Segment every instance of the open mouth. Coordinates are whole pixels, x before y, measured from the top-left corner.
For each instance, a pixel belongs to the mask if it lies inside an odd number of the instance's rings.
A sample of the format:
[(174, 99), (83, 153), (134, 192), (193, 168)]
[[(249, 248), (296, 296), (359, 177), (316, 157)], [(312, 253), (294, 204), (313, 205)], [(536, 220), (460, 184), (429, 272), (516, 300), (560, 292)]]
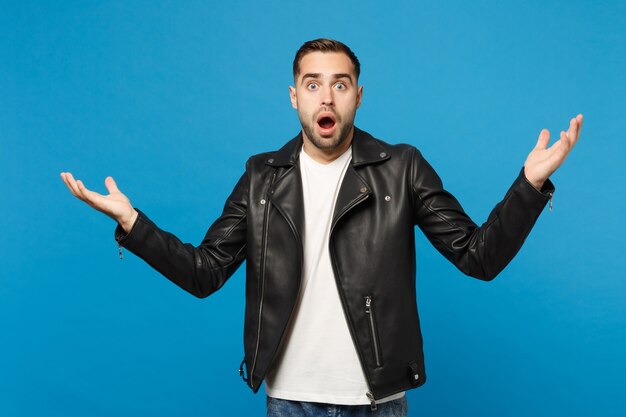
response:
[(324, 129), (328, 129), (333, 127), (335, 123), (336, 122), (329, 117), (322, 117), (318, 122), (319, 125)]
[(331, 133), (336, 124), (335, 116), (331, 113), (323, 113), (318, 116), (317, 123), (323, 133)]

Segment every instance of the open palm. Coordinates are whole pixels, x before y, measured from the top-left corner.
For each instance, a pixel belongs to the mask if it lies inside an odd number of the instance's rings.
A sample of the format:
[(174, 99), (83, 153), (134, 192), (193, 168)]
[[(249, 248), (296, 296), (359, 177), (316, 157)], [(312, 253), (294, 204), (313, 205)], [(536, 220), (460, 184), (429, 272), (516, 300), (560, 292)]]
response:
[(62, 172), (61, 177), (72, 194), (95, 209), (107, 215), (115, 220), (128, 232), (132, 226), (137, 216), (137, 212), (133, 209), (129, 199), (119, 190), (113, 178), (109, 176), (105, 180), (105, 185), (109, 193), (108, 195), (103, 195), (86, 188), (81, 180), (75, 180), (72, 174), (68, 172)]
[(541, 189), (541, 187), (548, 177), (563, 163), (567, 156), (578, 140), (582, 126), (583, 117), (581, 114), (571, 119), (568, 131), (560, 131), (560, 138), (548, 148), (547, 146), (550, 139), (550, 134), (547, 129), (543, 129), (540, 133), (536, 146), (529, 154), (524, 164), (524, 172), (526, 177), (537, 189)]

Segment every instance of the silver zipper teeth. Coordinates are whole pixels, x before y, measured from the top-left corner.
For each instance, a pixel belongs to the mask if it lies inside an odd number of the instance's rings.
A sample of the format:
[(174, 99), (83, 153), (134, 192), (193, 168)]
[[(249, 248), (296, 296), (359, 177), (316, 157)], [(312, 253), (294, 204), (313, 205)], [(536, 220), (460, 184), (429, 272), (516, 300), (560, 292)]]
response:
[[(346, 314), (344, 305), (345, 305), (343, 293), (339, 287), (339, 282), (337, 282), (338, 289), (342, 305), (342, 309), (348, 325), (351, 330), (350, 333), (358, 355), (360, 363), (363, 369), (367, 384), (370, 391), (366, 391), (366, 396), (370, 401), (370, 407), (372, 411), (377, 411), (377, 405), (375, 399), (371, 390), (369, 378), (366, 367), (364, 364), (363, 357), (358, 347), (358, 343), (354, 337), (353, 325), (348, 314)], [(353, 202), (350, 206), (340, 213), (335, 221), (331, 226), (330, 235), (331, 236), (336, 225), (345, 213), (364, 200), (368, 198), (368, 194), (362, 194), (358, 199)], [(337, 274), (334, 259), (334, 255), (331, 244), (331, 262), (335, 276), (336, 281), (337, 279)]]
[(553, 208), (553, 204), (552, 200), (553, 198), (553, 194), (551, 191), (549, 194), (549, 211), (552, 212)]
[[(263, 307), (264, 291), (265, 269), (265, 258), (267, 239), (267, 230), (269, 218), (269, 209), (270, 203), (266, 193), (265, 201), (266, 200), (264, 215), (263, 232), (263, 243), (262, 241), (263, 251), (262, 253), (263, 257), (261, 264), (261, 271), (262, 275), (261, 280), (261, 293), (259, 305), (259, 310), (257, 332), (257, 337), (253, 363), (249, 376), (250, 386), (254, 389), (254, 379), (253, 379), (257, 361), (260, 342), (261, 318)], [(272, 187), (276, 174), (274, 171), (270, 184), (270, 188)]]
[(366, 304), (365, 303), (366, 310), (366, 314), (368, 314), (372, 338), (372, 342), (374, 349), (375, 358), (377, 367), (381, 366), (380, 354), (379, 347), (377, 341), (377, 333), (374, 321), (373, 307), (370, 302), (372, 301), (371, 296), (365, 296)]

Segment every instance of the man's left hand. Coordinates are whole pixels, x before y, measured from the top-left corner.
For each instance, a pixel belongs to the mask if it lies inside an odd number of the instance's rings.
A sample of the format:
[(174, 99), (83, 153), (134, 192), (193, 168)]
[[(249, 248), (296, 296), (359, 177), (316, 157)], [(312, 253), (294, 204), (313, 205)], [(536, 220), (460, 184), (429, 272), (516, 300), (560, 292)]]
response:
[(583, 116), (580, 114), (570, 120), (568, 132), (560, 131), (560, 139), (547, 149), (550, 138), (550, 134), (547, 129), (543, 129), (540, 133), (536, 146), (529, 154), (524, 164), (524, 173), (527, 179), (537, 190), (541, 190), (544, 183), (551, 174), (563, 163), (567, 156), (578, 140), (582, 126)]

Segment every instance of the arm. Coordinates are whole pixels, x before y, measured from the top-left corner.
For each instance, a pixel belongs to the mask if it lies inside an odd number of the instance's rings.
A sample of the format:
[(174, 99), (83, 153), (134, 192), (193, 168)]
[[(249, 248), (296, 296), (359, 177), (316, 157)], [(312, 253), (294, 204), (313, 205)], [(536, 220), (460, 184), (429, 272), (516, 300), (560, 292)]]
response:
[[(117, 195), (117, 200), (124, 203), (113, 203), (114, 209), (109, 206), (114, 194), (110, 185), (116, 185), (111, 178), (107, 178), (107, 187), (111, 193), (108, 197), (87, 190), (79, 181), (75, 181), (70, 173), (63, 173), (63, 179), (76, 196), (93, 207), (118, 221), (118, 225), (115, 231), (115, 237), (119, 245), (124, 247), (141, 258), (163, 275), (185, 290), (198, 297), (205, 297), (219, 289), (241, 264), (245, 258), (246, 219), (247, 205), (248, 177), (246, 173), (241, 177), (227, 201), (222, 214), (210, 227), (201, 243), (198, 247), (182, 242), (174, 235), (159, 228), (142, 212), (133, 208), (128, 199), (115, 188), (123, 198)], [(128, 217), (127, 206), (135, 214)], [(126, 213), (126, 217), (121, 217), (119, 213)]]
[(425, 159), (416, 151), (413, 170), (413, 186), (416, 197), (416, 223), (436, 249), (465, 274), (484, 280), (490, 280), (496, 277), (517, 253), (554, 190), (553, 184), (548, 179), (539, 192), (525, 178), (522, 170), (504, 197), (491, 212), (487, 220), (482, 226), (478, 227), (465, 212), (457, 200), (445, 190), (439, 177)]
[(416, 223), (439, 251), (465, 274), (484, 280), (494, 279), (511, 260), (519, 250), (544, 207), (554, 192), (554, 186), (548, 178), (563, 162), (579, 138), (583, 115), (579, 115), (571, 120), (568, 132), (561, 132), (560, 139), (548, 149), (549, 133), (546, 129), (541, 131), (537, 144), (528, 157), (520, 173), (502, 200), (495, 207), (484, 224), (479, 227), (469, 218), (455, 198), (443, 188), (441, 180), (425, 159), (416, 150), (412, 168), (412, 183), (416, 198)]

